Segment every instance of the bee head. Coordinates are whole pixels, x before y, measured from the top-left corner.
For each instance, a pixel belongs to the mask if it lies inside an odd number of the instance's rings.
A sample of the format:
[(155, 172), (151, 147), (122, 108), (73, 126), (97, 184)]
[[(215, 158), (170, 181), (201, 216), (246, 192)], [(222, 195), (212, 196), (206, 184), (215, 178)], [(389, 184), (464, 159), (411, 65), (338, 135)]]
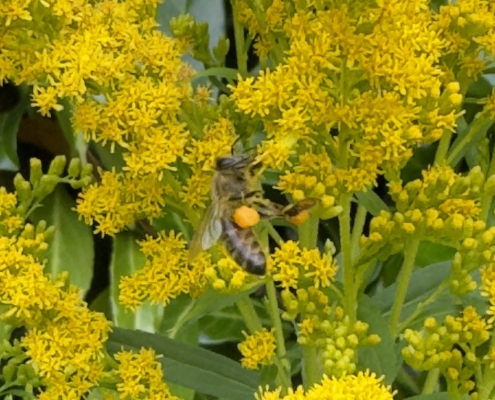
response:
[(251, 156), (244, 154), (237, 154), (239, 155), (226, 156), (218, 157), (216, 161), (216, 171), (223, 171), (244, 169), (249, 168), (253, 161), (253, 159)]

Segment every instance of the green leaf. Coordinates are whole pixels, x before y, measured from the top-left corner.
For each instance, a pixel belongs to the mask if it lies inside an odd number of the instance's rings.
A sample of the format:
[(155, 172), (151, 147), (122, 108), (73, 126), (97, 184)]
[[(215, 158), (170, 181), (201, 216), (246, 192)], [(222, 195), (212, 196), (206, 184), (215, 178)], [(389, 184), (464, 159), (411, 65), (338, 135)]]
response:
[[(451, 268), (451, 262), (447, 261), (430, 265), (415, 271), (412, 275), (408, 288), (406, 297), (401, 315), (401, 320), (403, 320), (413, 313), (420, 302), (424, 300), (435, 291), (442, 282), (449, 276)], [(384, 317), (388, 317), (396, 297), (397, 287), (397, 282), (377, 293), (371, 298), (381, 311)], [(441, 315), (441, 310), (448, 312), (455, 309), (453, 296), (449, 295), (437, 300), (437, 302), (424, 309), (423, 312), (434, 312), (437, 316)], [(442, 308), (439, 311), (438, 307)]]
[(10, 111), (0, 114), (0, 170), (13, 171), (19, 171), (19, 161), (17, 153), (17, 135), (20, 124), (27, 107), (29, 104), (29, 91), (26, 86), (22, 86), (19, 88), (20, 92), (20, 100), (16, 106)]
[(86, 154), (88, 146), (84, 140), (81, 133), (76, 135), (73, 129), (71, 120), (74, 111), (72, 106), (70, 102), (67, 98), (63, 98), (65, 99), (60, 100), (60, 104), (64, 107), (61, 111), (56, 112), (57, 120), (70, 149), (70, 153), (72, 157), (79, 157), (86, 164)]
[(199, 392), (226, 399), (247, 400), (252, 400), (257, 390), (260, 378), (259, 374), (242, 368), (239, 364), (228, 358), (198, 347), (178, 342), (161, 335), (115, 328), (111, 334), (107, 344), (107, 348), (111, 354), (121, 350), (121, 346), (138, 351), (142, 347), (150, 347), (164, 357), (157, 360), (162, 364), (165, 376), (167, 381)]
[(206, 339), (202, 339), (202, 343), (215, 344), (222, 343), (228, 341), (233, 341), (238, 342), (244, 340), (244, 337), (242, 331), (247, 329), (245, 323), (239, 312), (235, 306), (230, 306), (212, 314), (206, 315), (199, 320), (201, 336)]
[(181, 296), (173, 301), (167, 306), (166, 313), (167, 318), (165, 319), (160, 327), (160, 332), (166, 332), (167, 336), (173, 338), (177, 337), (180, 330), (188, 321), (193, 321), (205, 315), (210, 315), (228, 306), (232, 305), (237, 301), (255, 291), (259, 286), (263, 284), (263, 280), (252, 285), (247, 291), (233, 295), (220, 294), (211, 289), (207, 290), (202, 296), (197, 299), (191, 299), (187, 296)]
[(373, 190), (369, 190), (366, 192), (360, 192), (356, 193), (357, 201), (366, 208), (366, 210), (374, 216), (378, 215), (382, 211), (390, 211), (389, 207), (386, 204)]
[(385, 375), (384, 383), (388, 384), (392, 384), (401, 366), (401, 359), (397, 356), (398, 352), (393, 338), (389, 331), (387, 323), (384, 319), (378, 307), (374, 305), (370, 298), (366, 296), (362, 296), (359, 301), (358, 308), (358, 319), (369, 324), (369, 334), (374, 333), (380, 336), (381, 340), (377, 345), (359, 349), (359, 365), (362, 370), (368, 368), (379, 376)]
[(435, 243), (428, 241), (421, 241), (418, 252), (416, 258), (415, 263), (422, 267), (444, 261), (452, 260), (453, 257), (456, 251), (454, 248), (437, 243)]
[(103, 313), (108, 320), (112, 321), (113, 319), (110, 300), (110, 291), (108, 287), (105, 290), (101, 291), (95, 299), (91, 303), (89, 307), (91, 310)]
[(163, 315), (163, 307), (158, 305), (152, 305), (146, 302), (135, 312), (130, 311), (119, 303), (119, 283), (122, 276), (130, 275), (138, 271), (144, 266), (145, 260), (144, 256), (141, 252), (135, 238), (131, 232), (122, 232), (114, 237), (111, 262), (110, 267), (111, 280), (110, 285), (110, 295), (113, 317), (113, 321), (117, 327), (121, 327), (139, 329), (150, 332), (155, 332), (157, 331)]
[(222, 67), (213, 67), (215, 68), (210, 68), (204, 71), (198, 72), (193, 78), (193, 80), (199, 78), (204, 77), (217, 76), (225, 78), (229, 80), (233, 80), (237, 79), (239, 72), (237, 69)]
[[(448, 153), (447, 159), (450, 165), (455, 166), (466, 154), (471, 148), (476, 146), (483, 137), (485, 137), (487, 130), (495, 123), (491, 120), (485, 121), (484, 118), (480, 118), (479, 120), (475, 118), (471, 123), (464, 135), (459, 135), (452, 145)], [(464, 143), (468, 135), (470, 139), (468, 143)], [(452, 157), (453, 153), (456, 156)], [(464, 146), (461, 149), (460, 146)]]
[(36, 223), (41, 220), (45, 220), (50, 225), (55, 226), (55, 231), (47, 252), (47, 264), (46, 271), (55, 276), (64, 271), (69, 273), (71, 283), (78, 286), (85, 292), (89, 289), (93, 275), (94, 249), (93, 235), (90, 227), (78, 219), (78, 215), (73, 209), (76, 205), (63, 186), (58, 185), (54, 192), (44, 199), (41, 207), (36, 208), (32, 215), (32, 220)]
[(421, 395), (410, 397), (409, 396), (407, 400), (451, 400), (450, 396), (445, 392), (441, 392), (443, 393), (436, 393), (424, 395)]

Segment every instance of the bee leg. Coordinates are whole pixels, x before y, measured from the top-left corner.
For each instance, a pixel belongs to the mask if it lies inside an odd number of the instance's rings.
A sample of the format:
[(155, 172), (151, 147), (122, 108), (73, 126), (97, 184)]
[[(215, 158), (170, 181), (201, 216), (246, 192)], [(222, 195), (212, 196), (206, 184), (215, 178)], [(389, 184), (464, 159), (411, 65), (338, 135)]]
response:
[(229, 201), (236, 201), (243, 200), (249, 198), (254, 197), (261, 194), (261, 192), (260, 190), (256, 190), (254, 191), (248, 192), (244, 194), (238, 194), (230, 196)]

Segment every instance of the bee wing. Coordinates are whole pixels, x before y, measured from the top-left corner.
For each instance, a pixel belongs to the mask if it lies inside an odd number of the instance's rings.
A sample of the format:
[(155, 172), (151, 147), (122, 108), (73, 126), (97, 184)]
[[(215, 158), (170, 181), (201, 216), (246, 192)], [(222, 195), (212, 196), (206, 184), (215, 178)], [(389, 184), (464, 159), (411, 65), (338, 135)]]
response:
[(196, 230), (189, 246), (189, 262), (191, 263), (202, 250), (206, 250), (213, 246), (219, 239), (222, 233), (222, 225), (219, 216), (219, 209), (217, 204), (212, 203), (207, 209), (199, 225)]

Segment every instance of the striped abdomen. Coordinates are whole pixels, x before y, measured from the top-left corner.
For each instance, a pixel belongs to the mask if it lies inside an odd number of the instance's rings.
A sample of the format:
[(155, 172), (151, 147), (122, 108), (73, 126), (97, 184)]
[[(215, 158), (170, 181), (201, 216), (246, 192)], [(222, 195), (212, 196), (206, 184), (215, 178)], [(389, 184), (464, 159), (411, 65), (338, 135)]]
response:
[(222, 235), (222, 241), (233, 259), (243, 268), (248, 272), (257, 275), (264, 275), (266, 272), (266, 257), (262, 250), (260, 245), (251, 229), (243, 229), (239, 227), (232, 221), (228, 219), (222, 219), (222, 226), (223, 230)]

